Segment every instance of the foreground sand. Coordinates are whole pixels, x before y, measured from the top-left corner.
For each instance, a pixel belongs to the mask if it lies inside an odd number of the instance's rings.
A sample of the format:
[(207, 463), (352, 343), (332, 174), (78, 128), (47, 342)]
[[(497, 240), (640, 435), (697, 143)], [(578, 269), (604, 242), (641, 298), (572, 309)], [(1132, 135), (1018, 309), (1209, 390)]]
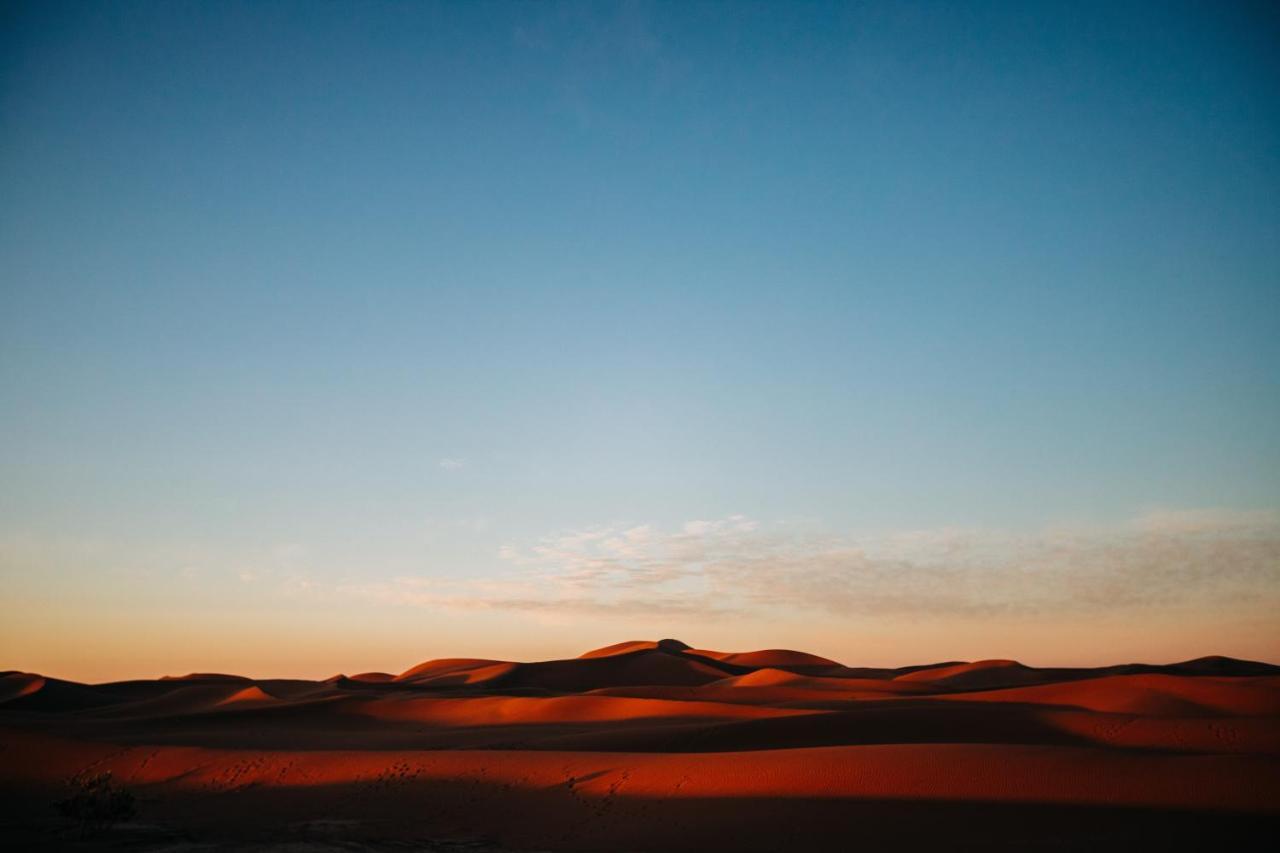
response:
[[(0, 816), (7, 836), (25, 846), (113, 846), (163, 849), (272, 842), (290, 849), (457, 849), (630, 850), (934, 849), (1259, 849), (1280, 825), (1280, 667), (1216, 658), (1160, 667), (1128, 666), (1097, 670), (1033, 669), (1006, 660), (887, 670), (849, 668), (797, 652), (719, 653), (664, 642), (620, 644), (573, 660), (526, 664), (471, 660), (431, 661), (396, 677), (375, 673), (311, 682), (203, 675), (89, 686), (13, 672), (0, 677)], [(137, 820), (80, 843), (49, 807), (78, 775), (107, 772), (139, 797)]]

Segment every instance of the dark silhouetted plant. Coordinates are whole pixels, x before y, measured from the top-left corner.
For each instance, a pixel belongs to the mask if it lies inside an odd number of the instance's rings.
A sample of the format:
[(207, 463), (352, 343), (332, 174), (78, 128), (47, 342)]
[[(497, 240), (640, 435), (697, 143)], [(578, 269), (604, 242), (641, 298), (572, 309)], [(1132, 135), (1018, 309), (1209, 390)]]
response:
[(56, 803), (55, 807), (61, 815), (79, 822), (80, 834), (82, 838), (102, 832), (119, 822), (133, 818), (136, 813), (135, 797), (131, 792), (114, 784), (110, 772), (88, 776), (77, 776), (68, 782), (71, 792), (68, 797)]

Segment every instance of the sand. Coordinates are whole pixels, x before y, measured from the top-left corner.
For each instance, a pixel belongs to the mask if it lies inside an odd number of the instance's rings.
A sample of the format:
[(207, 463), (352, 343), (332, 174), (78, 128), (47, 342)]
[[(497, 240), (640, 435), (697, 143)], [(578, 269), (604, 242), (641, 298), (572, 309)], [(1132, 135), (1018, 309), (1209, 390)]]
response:
[[(88, 686), (26, 673), (0, 674), (0, 814), (4, 833), (22, 846), (79, 848), (85, 844), (180, 850), (180, 845), (309, 844), (311, 849), (381, 849), (395, 845), (484, 844), (483, 849), (592, 850), (968, 849), (1041, 850), (1248, 849), (1280, 823), (1280, 667), (1215, 657), (1163, 666), (1127, 665), (1097, 669), (1038, 669), (1007, 660), (886, 669), (846, 667), (825, 658), (788, 650), (718, 653), (668, 641), (630, 641), (562, 661), (434, 660), (401, 674), (367, 673), (312, 682), (208, 674)], [(138, 797), (138, 819), (83, 843), (50, 807), (74, 777), (104, 771)], [(137, 839), (140, 823), (164, 829), (163, 842)]]

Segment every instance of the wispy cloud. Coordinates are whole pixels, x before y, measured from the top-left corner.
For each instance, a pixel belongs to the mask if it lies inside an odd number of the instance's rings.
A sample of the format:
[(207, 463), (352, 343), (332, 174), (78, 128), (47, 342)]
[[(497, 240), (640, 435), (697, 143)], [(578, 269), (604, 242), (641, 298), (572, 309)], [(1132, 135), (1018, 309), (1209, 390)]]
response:
[(439, 460), (439, 467), (444, 470), (449, 471), (454, 471), (459, 470), (465, 467), (467, 463), (466, 458), (456, 457), (444, 457)]
[(632, 615), (721, 615), (795, 611), (847, 616), (1019, 615), (1112, 611), (1192, 603), (1228, 605), (1264, 595), (1280, 596), (1280, 512), (1163, 511), (1150, 513), (1113, 526), (1047, 530), (1021, 534), (985, 529), (947, 528), (896, 532), (875, 536), (839, 536), (787, 525), (765, 525), (743, 516), (691, 521), (669, 531), (646, 525), (614, 525), (561, 532), (521, 547), (505, 545), (498, 554), (512, 569), (497, 581), (444, 581), (404, 577), (355, 589), (381, 601), (441, 607)]

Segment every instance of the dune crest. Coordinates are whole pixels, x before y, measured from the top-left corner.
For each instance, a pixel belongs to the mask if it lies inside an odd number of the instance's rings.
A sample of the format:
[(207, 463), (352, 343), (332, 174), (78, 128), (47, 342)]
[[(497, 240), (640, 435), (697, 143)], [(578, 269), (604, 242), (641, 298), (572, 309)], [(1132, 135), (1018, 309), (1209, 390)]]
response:
[(217, 705), (224, 706), (269, 703), (276, 701), (274, 697), (264, 691), (261, 687), (255, 685), (243, 689), (226, 698), (219, 701)]
[(42, 676), (17, 671), (0, 674), (0, 703), (15, 699), (35, 693), (42, 689), (45, 684), (45, 680)]

